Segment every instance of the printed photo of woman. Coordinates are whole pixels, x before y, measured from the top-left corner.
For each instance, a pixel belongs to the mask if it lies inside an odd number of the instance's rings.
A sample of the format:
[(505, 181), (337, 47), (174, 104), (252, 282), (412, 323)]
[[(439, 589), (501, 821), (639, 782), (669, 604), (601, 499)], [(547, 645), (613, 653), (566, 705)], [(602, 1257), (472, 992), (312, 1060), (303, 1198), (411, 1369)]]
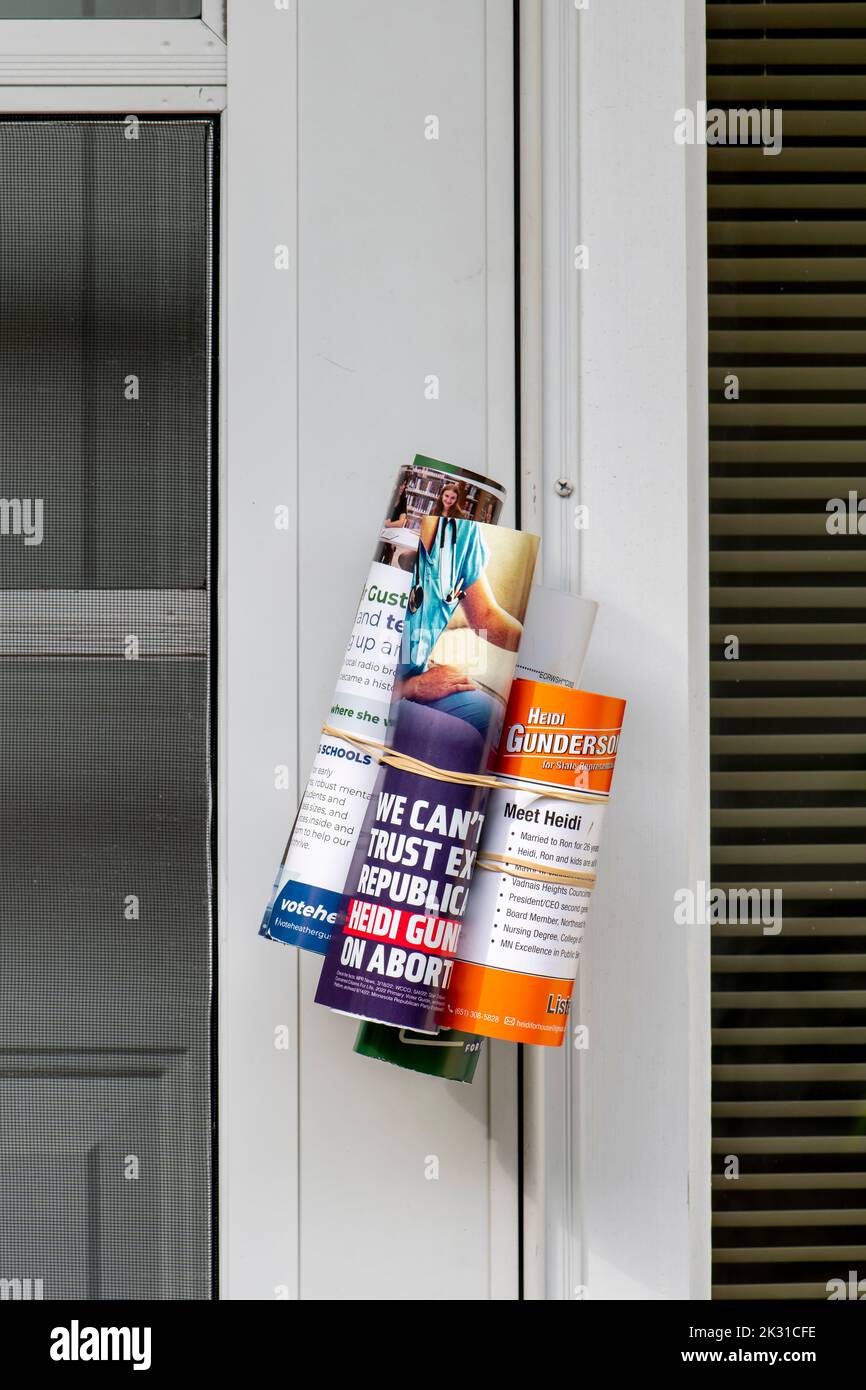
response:
[(442, 486), (430, 514), (432, 516), (453, 519), (466, 519), (467, 515), (465, 504), (465, 484), (461, 481), (454, 481), (446, 480)]
[(390, 528), (401, 528), (406, 525), (407, 517), (407, 490), (408, 482), (406, 477), (402, 475), (392, 499), (384, 525)]

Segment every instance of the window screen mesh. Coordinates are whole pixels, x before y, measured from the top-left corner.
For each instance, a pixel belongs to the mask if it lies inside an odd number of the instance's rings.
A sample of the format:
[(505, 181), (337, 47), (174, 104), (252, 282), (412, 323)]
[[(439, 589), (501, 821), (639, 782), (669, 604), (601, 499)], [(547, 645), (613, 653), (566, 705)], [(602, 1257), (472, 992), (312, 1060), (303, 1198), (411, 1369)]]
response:
[[(711, 561), (713, 717), (713, 872), (717, 886), (782, 888), (784, 925), (777, 936), (749, 922), (715, 928), (713, 1062), (714, 1297), (827, 1299), (854, 1271), (866, 1279), (866, 930), (864, 873), (866, 817), (866, 556), (863, 533), (829, 531), (827, 503), (866, 497), (866, 3), (708, 4), (707, 11), (708, 100), (711, 109), (781, 108), (783, 147), (773, 156), (755, 146), (709, 145)], [(724, 659), (730, 636), (739, 639), (738, 659)], [(725, 384), (736, 376), (739, 399), (725, 399)]]
[(204, 1298), (211, 1293), (211, 967), (208, 604), (213, 126), (207, 121), (107, 121), (0, 121), (0, 674), (2, 890), (0, 1049), (0, 1280), (40, 1281), (44, 1298)]
[(3, 492), (7, 498), (44, 498), (44, 544), (5, 546), (0, 563), (2, 587), (147, 588), (203, 588), (206, 570), (208, 322), (209, 135), (203, 123), (0, 123), (0, 213), (2, 220), (0, 344), (3, 366), (0, 425), (4, 454)]

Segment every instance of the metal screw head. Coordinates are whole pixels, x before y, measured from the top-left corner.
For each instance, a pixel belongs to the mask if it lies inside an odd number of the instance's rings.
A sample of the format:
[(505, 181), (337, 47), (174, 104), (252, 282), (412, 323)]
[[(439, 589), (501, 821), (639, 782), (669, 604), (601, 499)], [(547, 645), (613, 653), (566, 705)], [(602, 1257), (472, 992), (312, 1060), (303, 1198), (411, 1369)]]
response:
[(568, 478), (558, 478), (554, 485), (554, 489), (557, 495), (561, 498), (568, 498), (574, 493), (574, 485)]

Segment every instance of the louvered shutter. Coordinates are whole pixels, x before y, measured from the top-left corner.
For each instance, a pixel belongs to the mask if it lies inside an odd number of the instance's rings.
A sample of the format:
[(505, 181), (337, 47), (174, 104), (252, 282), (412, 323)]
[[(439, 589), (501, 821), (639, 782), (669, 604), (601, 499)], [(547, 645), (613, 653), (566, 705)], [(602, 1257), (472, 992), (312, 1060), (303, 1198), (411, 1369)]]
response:
[[(708, 105), (712, 108), (782, 107), (784, 148), (775, 158), (754, 147), (709, 146), (709, 224), (713, 870), (715, 886), (783, 888), (785, 921), (780, 935), (764, 935), (760, 925), (725, 925), (713, 930), (713, 1095), (714, 1297), (827, 1299), (830, 1279), (866, 1278), (866, 846), (866, 535), (828, 535), (826, 502), (866, 498), (866, 3), (707, 4)], [(739, 400), (725, 400), (723, 383), (732, 373), (739, 379)], [(724, 659), (726, 637), (739, 638), (739, 660)]]

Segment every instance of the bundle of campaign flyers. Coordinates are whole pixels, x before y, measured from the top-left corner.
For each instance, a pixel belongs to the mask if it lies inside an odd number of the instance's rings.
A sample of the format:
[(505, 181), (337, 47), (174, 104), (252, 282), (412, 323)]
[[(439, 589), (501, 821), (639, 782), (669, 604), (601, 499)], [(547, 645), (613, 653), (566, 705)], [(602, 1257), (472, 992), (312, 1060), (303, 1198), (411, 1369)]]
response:
[(533, 584), (539, 538), (497, 524), (505, 491), (488, 477), (419, 455), (399, 473), (387, 507), (309, 777), (260, 929), (259, 935), (324, 957), (315, 1001), (361, 1022), (354, 1050), (366, 1056), (446, 1079), (472, 1081), (485, 1038), (560, 1047), (565, 1035), (626, 702), (578, 688), (596, 610), (594, 602)]

